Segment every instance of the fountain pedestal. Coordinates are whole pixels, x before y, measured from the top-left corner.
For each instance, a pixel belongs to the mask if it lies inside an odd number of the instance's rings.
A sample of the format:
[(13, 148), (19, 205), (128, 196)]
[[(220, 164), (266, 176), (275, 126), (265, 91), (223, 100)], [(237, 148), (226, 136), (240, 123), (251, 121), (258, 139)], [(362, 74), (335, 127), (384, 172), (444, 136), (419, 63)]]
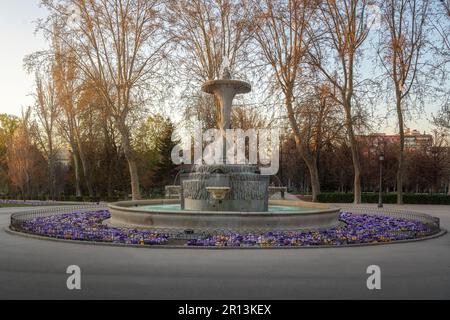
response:
[[(183, 210), (194, 211), (225, 211), (248, 212), (263, 212), (268, 211), (268, 197), (269, 176), (264, 176), (259, 173), (259, 168), (255, 165), (233, 165), (225, 164), (223, 165), (207, 165), (199, 166), (191, 173), (181, 175), (181, 206)], [(214, 198), (214, 194), (207, 190), (227, 189), (228, 191), (220, 201)]]
[[(204, 92), (214, 95), (219, 104), (220, 110), (220, 116), (218, 124), (223, 140), (222, 163), (214, 165), (204, 165), (196, 166), (192, 173), (181, 175), (181, 205), (183, 210), (194, 211), (218, 211), (241, 212), (268, 212), (268, 193), (269, 177), (261, 175), (257, 165), (227, 164), (227, 153), (226, 130), (230, 129), (232, 101), (237, 94), (247, 93), (251, 91), (251, 85), (245, 81), (233, 80), (227, 67), (224, 68), (222, 79), (208, 81), (201, 87)], [(228, 190), (219, 201), (214, 198), (214, 194), (207, 190), (219, 189)]]

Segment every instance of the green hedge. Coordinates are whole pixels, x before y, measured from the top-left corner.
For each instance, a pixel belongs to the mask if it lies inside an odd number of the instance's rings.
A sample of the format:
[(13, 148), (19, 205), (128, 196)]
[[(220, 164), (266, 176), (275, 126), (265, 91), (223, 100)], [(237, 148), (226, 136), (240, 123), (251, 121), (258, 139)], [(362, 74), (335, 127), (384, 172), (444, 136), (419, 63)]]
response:
[[(416, 194), (404, 194), (403, 199), (405, 204), (441, 204), (450, 205), (450, 196), (444, 195)], [(353, 193), (322, 193), (317, 198), (319, 202), (328, 203), (352, 203), (354, 198)], [(378, 203), (378, 193), (363, 193), (361, 197), (362, 203)], [(383, 203), (392, 204), (397, 203), (397, 195), (394, 193), (390, 193), (388, 194), (383, 194)]]

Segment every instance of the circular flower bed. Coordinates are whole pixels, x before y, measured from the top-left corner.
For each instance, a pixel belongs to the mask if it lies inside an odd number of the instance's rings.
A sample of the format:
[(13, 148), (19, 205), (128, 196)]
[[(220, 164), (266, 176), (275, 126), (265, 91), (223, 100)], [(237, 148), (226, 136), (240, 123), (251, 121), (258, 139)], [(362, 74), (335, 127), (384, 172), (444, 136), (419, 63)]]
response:
[[(249, 233), (245, 234), (232, 233), (206, 236), (195, 239), (187, 240), (186, 246), (199, 246), (262, 247), (303, 246), (336, 246), (352, 244), (377, 243), (383, 243), (402, 240), (421, 238), (431, 234), (432, 230), (425, 224), (417, 221), (402, 219), (386, 216), (376, 216), (347, 213), (341, 213), (340, 220), (344, 223), (340, 226), (328, 229), (297, 232), (270, 232), (262, 234)], [(80, 213), (73, 213), (34, 218), (23, 222), (21, 228), (25, 232), (55, 238), (71, 240), (90, 241), (142, 245), (165, 245), (170, 241), (170, 236), (146, 230), (110, 227), (102, 223), (111, 216), (107, 210)]]

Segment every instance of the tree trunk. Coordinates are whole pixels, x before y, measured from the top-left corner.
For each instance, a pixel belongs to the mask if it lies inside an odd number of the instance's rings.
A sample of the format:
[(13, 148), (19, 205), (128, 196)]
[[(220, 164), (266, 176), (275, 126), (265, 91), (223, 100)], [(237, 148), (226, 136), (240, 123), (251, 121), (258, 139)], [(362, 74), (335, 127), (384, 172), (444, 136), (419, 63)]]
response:
[(82, 195), (80, 180), (80, 165), (78, 156), (74, 144), (72, 147), (74, 165), (75, 177), (75, 181), (76, 197), (81, 197)]
[[(356, 157), (358, 162), (354, 162), (354, 204), (359, 204), (362, 202), (361, 197), (362, 192), (361, 191), (361, 171), (359, 161), (359, 156)], [(352, 158), (355, 159), (355, 153), (356, 154), (353, 150), (352, 153)]]
[(139, 179), (137, 167), (136, 162), (133, 155), (131, 157), (128, 151), (125, 155), (126, 156), (129, 167), (131, 184), (132, 195), (132, 199), (135, 200), (140, 200), (141, 198), (140, 192)]
[(82, 166), (86, 185), (88, 189), (89, 197), (94, 197), (94, 193), (93, 188), (91, 182), (90, 172), (85, 154), (83, 149), (80, 142), (79, 144), (78, 142), (78, 149)]
[(317, 198), (320, 193), (320, 183), (317, 162), (311, 159), (308, 159), (308, 161), (304, 160), (308, 168), (310, 174), (312, 193), (312, 201), (315, 202), (317, 201)]
[(349, 101), (347, 101), (345, 106), (344, 106), (346, 114), (346, 125), (350, 146), (351, 150), (353, 167), (354, 171), (354, 204), (361, 204), (361, 167), (358, 147), (353, 128), (353, 121), (351, 113), (351, 106)]
[[(104, 131), (105, 143), (105, 150), (108, 172), (111, 173), (113, 172), (113, 156), (112, 147), (113, 143), (110, 138), (108, 131), (108, 120), (104, 118), (103, 133)], [(113, 196), (112, 181), (112, 174), (108, 174), (107, 179), (107, 196), (110, 200)]]
[(312, 196), (313, 202), (317, 201), (317, 197), (320, 193), (320, 183), (316, 159), (310, 154), (307, 148), (307, 142), (303, 141), (301, 134), (299, 130), (298, 124), (295, 118), (292, 103), (292, 93), (293, 92), (289, 91), (285, 94), (286, 98), (285, 99), (288, 116), (289, 121), (293, 130), (298, 151), (303, 160), (304, 160), (309, 172), (311, 181)]
[(51, 200), (55, 200), (55, 156), (53, 146), (52, 135), (52, 131), (48, 130), (46, 130), (47, 146), (48, 147), (47, 152), (47, 157), (48, 173), (49, 195), (49, 199)]
[(32, 189), (31, 186), (31, 180), (30, 176), (28, 172), (26, 172), (26, 188), (25, 192), (22, 192), (23, 201), (24, 199), (25, 201), (27, 197), (31, 198)]
[(51, 200), (55, 200), (55, 168), (54, 153), (52, 149), (51, 149), (49, 153), (49, 165), (48, 163), (49, 169), (49, 197)]
[(94, 197), (94, 193), (93, 188), (91, 182), (91, 175), (89, 165), (86, 158), (83, 146), (81, 140), (79, 130), (80, 129), (76, 127), (74, 128), (75, 132), (75, 137), (77, 146), (78, 154), (80, 158), (84, 176), (86, 185), (88, 190), (89, 197)]
[(298, 151), (305, 163), (309, 173), (310, 179), (311, 188), (312, 196), (312, 201), (315, 202), (317, 201), (317, 198), (320, 193), (320, 183), (318, 170), (317, 163), (316, 159), (305, 150), (305, 146), (300, 144), (298, 137), (295, 137), (296, 142)]
[(401, 107), (401, 101), (400, 94), (402, 93), (397, 92), (396, 106), (399, 125), (399, 129), (400, 145), (398, 161), (397, 174), (396, 179), (397, 177), (397, 204), (403, 204), (403, 182), (404, 160), (404, 126), (403, 115)]
[(118, 128), (120, 133), (125, 156), (127, 160), (129, 168), (131, 186), (132, 198), (134, 200), (140, 200), (141, 198), (138, 172), (135, 155), (131, 145), (129, 133), (128, 127), (127, 129), (126, 124), (121, 121), (118, 124)]

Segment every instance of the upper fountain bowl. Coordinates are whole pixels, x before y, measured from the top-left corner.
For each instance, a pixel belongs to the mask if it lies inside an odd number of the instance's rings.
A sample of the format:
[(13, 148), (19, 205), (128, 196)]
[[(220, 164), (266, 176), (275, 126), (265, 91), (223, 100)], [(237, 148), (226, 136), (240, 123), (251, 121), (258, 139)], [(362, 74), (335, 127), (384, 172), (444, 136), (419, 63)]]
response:
[(233, 89), (234, 94), (243, 94), (251, 92), (251, 85), (245, 81), (230, 79), (219, 79), (217, 80), (211, 80), (204, 83), (201, 88), (203, 92), (210, 93), (208, 94), (213, 94), (219, 90), (223, 90), (225, 88)]

